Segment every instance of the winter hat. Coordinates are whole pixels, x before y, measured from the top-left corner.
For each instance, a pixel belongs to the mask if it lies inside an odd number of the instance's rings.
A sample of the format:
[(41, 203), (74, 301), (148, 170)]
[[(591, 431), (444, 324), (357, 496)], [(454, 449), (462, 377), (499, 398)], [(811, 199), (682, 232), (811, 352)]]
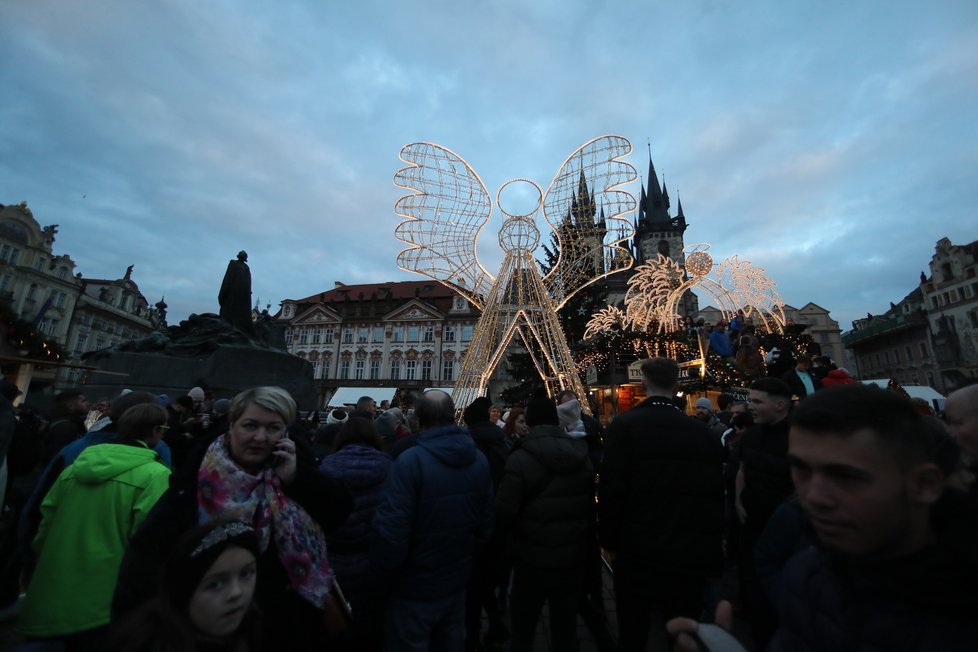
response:
[(526, 423), (530, 428), (540, 425), (559, 425), (559, 420), (556, 407), (552, 400), (544, 396), (529, 399), (526, 406)]
[(402, 412), (400, 408), (396, 407), (393, 407), (388, 409), (385, 413), (390, 415), (394, 418), (395, 427), (404, 423), (404, 417)]
[(158, 397), (159, 403), (161, 406), (166, 407), (171, 404), (168, 395), (164, 394), (160, 394)]
[(581, 418), (581, 409), (580, 402), (576, 399), (572, 399), (556, 406), (557, 413), (559, 418), (560, 425), (566, 430), (572, 428)]
[(186, 609), (191, 598), (207, 571), (224, 551), (233, 546), (240, 547), (252, 553), (256, 559), (260, 556), (259, 541), (254, 529), (250, 526), (237, 521), (217, 521), (196, 527), (184, 534), (178, 541), (172, 553), (164, 565), (161, 589), (164, 601), (181, 611)]
[(205, 398), (205, 394), (203, 389), (199, 387), (193, 387), (187, 394), (191, 399), (196, 400), (203, 401)]
[(697, 399), (695, 403), (695, 407), (698, 408), (702, 407), (712, 412), (713, 408), (712, 402), (707, 397), (702, 397)]
[(212, 411), (214, 416), (226, 416), (229, 412), (230, 404), (230, 400), (226, 399), (219, 399), (214, 402), (212, 407)]
[(334, 409), (328, 414), (327, 419), (327, 425), (338, 424), (342, 424), (348, 419), (348, 415), (346, 411), (341, 409)]
[(491, 400), (487, 397), (482, 396), (477, 398), (470, 403), (463, 413), (463, 419), (464, 423), (470, 426), (475, 424), (487, 422), (489, 419), (489, 412), (492, 405)]

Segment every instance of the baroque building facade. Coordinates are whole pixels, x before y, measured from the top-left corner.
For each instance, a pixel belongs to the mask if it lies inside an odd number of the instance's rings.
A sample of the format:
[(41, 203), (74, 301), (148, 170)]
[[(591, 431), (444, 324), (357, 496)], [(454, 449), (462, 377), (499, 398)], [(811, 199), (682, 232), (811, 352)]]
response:
[[(415, 395), (427, 388), (453, 386), (480, 313), (455, 291), (438, 282), (425, 280), (350, 285), (336, 282), (334, 288), (305, 298), (284, 300), (275, 318), (284, 326), (287, 351), (312, 363), (323, 403), (340, 388), (379, 387), (401, 390), (402, 396)], [(495, 396), (504, 386), (490, 382), (490, 395)]]
[(978, 241), (956, 246), (946, 237), (937, 241), (929, 266), (930, 275), (921, 271), (918, 286), (897, 304), (881, 315), (869, 315), (853, 322), (853, 329), (844, 335), (844, 342), (857, 364), (863, 378), (892, 378), (903, 384), (927, 384), (945, 395), (978, 379)]
[(76, 271), (76, 262), (68, 254), (56, 254), (53, 248), (59, 225), (40, 226), (26, 202), (15, 205), (0, 205), (0, 295), (16, 318), (32, 325), (39, 335), (61, 350), (60, 359), (36, 360), (5, 341), (2, 351), (3, 374), (15, 380), (24, 392), (30, 384), (35, 392), (47, 388), (57, 391), (79, 381), (84, 364), (80, 360), (81, 354), (151, 332), (158, 326), (155, 315), (130, 277), (131, 269), (118, 281), (86, 279)]

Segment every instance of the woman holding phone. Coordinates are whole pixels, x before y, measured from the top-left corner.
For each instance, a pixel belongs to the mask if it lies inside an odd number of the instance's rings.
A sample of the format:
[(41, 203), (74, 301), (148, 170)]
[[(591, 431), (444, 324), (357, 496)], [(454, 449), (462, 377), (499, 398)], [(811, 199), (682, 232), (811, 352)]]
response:
[(323, 613), (335, 606), (334, 577), (327, 558), (325, 532), (343, 524), (352, 508), (352, 500), (343, 485), (319, 473), (311, 450), (303, 443), (288, 436), (288, 428), (296, 418), (296, 404), (286, 390), (276, 387), (258, 387), (241, 392), (230, 403), (228, 431), (204, 443), (168, 490), (133, 539), (122, 567), (114, 603), (118, 612), (136, 605), (151, 597), (155, 589), (154, 574), (181, 533), (199, 524), (230, 518), (253, 526), (260, 542), (256, 602), (274, 628), (267, 631), (269, 649), (292, 650), (321, 649), (328, 637)]

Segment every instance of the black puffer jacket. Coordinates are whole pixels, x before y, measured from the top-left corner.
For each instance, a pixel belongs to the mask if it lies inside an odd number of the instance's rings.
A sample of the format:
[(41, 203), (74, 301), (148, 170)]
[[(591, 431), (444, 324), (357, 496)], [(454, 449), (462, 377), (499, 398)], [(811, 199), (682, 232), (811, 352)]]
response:
[(589, 526), (593, 517), (594, 469), (589, 458), (587, 443), (582, 439), (571, 438), (559, 426), (544, 425), (535, 427), (509, 456), (497, 498), (497, 526), (512, 534), (514, 545), (514, 558), (516, 562), (539, 568), (559, 568), (582, 564), (586, 558)]

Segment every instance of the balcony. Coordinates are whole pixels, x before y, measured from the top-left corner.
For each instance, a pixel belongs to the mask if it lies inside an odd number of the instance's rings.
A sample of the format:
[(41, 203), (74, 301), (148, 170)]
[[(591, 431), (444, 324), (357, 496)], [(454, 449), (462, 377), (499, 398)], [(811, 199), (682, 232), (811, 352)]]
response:
[(906, 315), (900, 315), (893, 317), (877, 317), (872, 324), (859, 330), (851, 331), (842, 336), (843, 345), (847, 348), (855, 348), (877, 338), (917, 328), (928, 328), (928, 321), (926, 315), (921, 313)]

